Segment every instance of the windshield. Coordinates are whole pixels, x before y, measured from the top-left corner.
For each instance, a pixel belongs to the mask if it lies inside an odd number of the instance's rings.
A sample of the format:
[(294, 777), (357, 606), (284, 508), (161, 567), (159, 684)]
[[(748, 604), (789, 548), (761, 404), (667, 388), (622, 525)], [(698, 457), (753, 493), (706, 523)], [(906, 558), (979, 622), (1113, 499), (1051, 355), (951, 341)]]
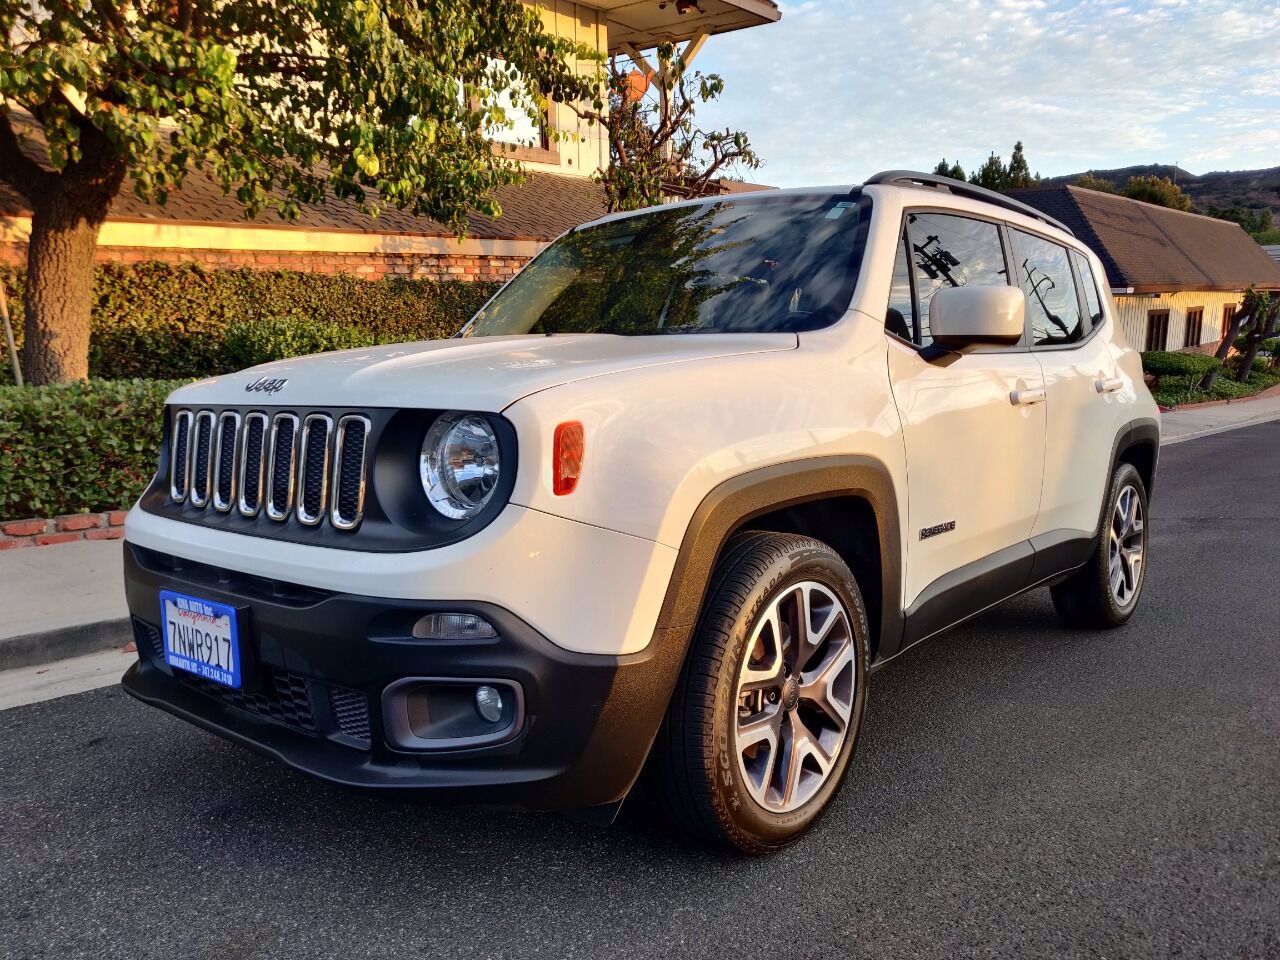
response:
[(577, 230), (556, 241), (504, 287), (461, 333), (464, 337), (520, 334), (601, 333), (624, 335), (738, 332), (798, 332), (828, 326), (842, 315), (851, 300), (869, 217), (869, 199), (847, 193), (839, 195), (759, 195), (663, 209)]

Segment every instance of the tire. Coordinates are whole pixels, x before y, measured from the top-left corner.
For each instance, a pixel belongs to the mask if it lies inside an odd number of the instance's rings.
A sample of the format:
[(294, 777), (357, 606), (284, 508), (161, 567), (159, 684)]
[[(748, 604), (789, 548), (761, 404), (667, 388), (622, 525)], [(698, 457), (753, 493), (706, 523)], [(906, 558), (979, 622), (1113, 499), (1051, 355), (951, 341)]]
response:
[[(1147, 494), (1141, 476), (1131, 464), (1120, 463), (1113, 474), (1100, 523), (1094, 551), (1088, 562), (1069, 577), (1051, 588), (1052, 599), (1059, 614), (1070, 626), (1093, 629), (1113, 629), (1127, 622), (1137, 607), (1145, 581), (1147, 545)], [(1123, 531), (1121, 498), (1131, 498), (1137, 509), (1135, 530)], [(1113, 574), (1118, 561), (1122, 589), (1118, 589)], [(1133, 567), (1134, 555), (1131, 548), (1136, 544), (1137, 569)]]
[[(754, 855), (775, 851), (795, 841), (814, 824), (840, 788), (854, 753), (865, 707), (867, 683), (867, 619), (860, 591), (848, 567), (832, 549), (811, 537), (753, 531), (730, 539), (713, 573), (698, 626), (655, 746), (653, 771), (659, 801), (669, 817), (683, 830), (735, 851)], [(803, 621), (811, 625), (797, 644)]]

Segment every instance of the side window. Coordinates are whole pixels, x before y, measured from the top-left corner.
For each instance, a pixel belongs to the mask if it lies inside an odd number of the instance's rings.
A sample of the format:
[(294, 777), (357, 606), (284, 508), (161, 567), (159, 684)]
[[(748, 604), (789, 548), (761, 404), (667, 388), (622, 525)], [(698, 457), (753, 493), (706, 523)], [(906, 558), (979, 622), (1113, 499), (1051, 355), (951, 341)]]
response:
[(892, 284), (885, 322), (886, 331), (908, 341), (915, 339), (915, 324), (909, 260), (905, 232), (899, 241), (892, 280)]
[(933, 342), (929, 330), (929, 305), (936, 292), (946, 286), (985, 285), (1005, 286), (1008, 282), (1006, 266), (998, 227), (992, 223), (956, 215), (933, 213), (908, 213), (908, 238), (919, 307), (917, 342), (924, 346)]
[(1092, 330), (1103, 322), (1104, 314), (1099, 289), (1088, 259), (1073, 249), (1071, 253), (1083, 291), (1086, 309), (1088, 314), (1088, 329)]
[(1026, 296), (1033, 345), (1054, 345), (1076, 342), (1083, 338), (1086, 331), (1084, 319), (1070, 268), (1066, 247), (1015, 229), (1010, 229), (1017, 278)]

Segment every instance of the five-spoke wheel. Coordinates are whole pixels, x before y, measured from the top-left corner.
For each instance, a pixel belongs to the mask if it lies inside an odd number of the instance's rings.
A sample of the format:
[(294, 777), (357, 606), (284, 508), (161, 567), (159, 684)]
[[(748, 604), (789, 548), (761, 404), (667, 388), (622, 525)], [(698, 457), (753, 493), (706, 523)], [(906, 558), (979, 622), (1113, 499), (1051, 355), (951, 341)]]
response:
[(1138, 585), (1140, 581), (1144, 556), (1145, 538), (1143, 507), (1138, 490), (1132, 485), (1126, 485), (1121, 491), (1116, 501), (1112, 516), (1108, 549), (1108, 573), (1112, 594), (1118, 606), (1128, 606), (1136, 598)]
[(691, 831), (746, 853), (764, 853), (793, 842), (814, 822), (835, 795), (848, 768), (860, 729), (866, 696), (867, 624), (861, 594), (849, 567), (829, 546), (811, 538), (793, 534), (752, 532), (736, 535), (723, 550), (711, 579), (711, 587), (689, 655), (655, 746), (654, 765), (661, 799), (674, 820)]
[(753, 799), (768, 811), (788, 812), (804, 804), (829, 777), (848, 730), (857, 670), (852, 630), (842, 603), (829, 588), (811, 580), (792, 585), (773, 599), (753, 630), (738, 677), (735, 747), (739, 769)]

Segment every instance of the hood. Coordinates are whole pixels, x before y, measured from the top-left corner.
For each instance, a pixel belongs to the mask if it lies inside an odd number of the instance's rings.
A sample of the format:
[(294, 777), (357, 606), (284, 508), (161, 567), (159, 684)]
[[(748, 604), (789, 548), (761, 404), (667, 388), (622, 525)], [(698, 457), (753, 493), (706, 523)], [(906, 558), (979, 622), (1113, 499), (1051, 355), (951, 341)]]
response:
[(794, 334), (697, 334), (631, 337), (601, 334), (508, 336), (419, 342), (325, 353), (269, 363), (233, 374), (212, 378), (178, 389), (172, 401), (189, 405), (268, 405), (442, 408), (498, 412), (521, 398), (561, 384), (644, 367), (754, 353), (795, 349), (799, 340)]

